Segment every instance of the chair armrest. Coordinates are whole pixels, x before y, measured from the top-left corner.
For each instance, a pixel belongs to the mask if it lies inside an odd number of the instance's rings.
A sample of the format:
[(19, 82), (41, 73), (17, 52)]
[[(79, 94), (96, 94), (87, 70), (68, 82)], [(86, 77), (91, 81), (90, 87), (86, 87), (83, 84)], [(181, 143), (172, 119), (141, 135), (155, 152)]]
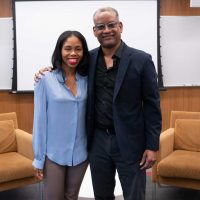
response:
[(153, 182), (157, 182), (157, 165), (160, 161), (166, 157), (171, 153), (173, 152), (174, 144), (174, 128), (170, 128), (165, 131), (161, 133), (160, 138), (160, 144), (159, 151), (157, 153), (157, 158), (156, 162), (152, 168), (152, 180)]
[(158, 153), (158, 162), (160, 161), (171, 153), (173, 152), (174, 146), (174, 128), (170, 128), (165, 131), (161, 133), (160, 138), (160, 147)]
[(34, 157), (32, 145), (32, 135), (20, 129), (15, 129), (16, 134), (17, 148), (17, 152), (26, 157), (32, 160), (34, 159)]

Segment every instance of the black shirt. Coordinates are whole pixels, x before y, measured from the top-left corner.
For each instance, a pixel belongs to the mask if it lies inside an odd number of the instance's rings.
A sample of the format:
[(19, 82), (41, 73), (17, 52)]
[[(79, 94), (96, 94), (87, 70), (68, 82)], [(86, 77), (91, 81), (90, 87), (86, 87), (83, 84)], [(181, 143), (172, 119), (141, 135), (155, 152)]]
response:
[(116, 76), (117, 76), (118, 68), (124, 43), (122, 42), (121, 41), (121, 45), (113, 56), (113, 67), (109, 69), (108, 70), (105, 62), (103, 53), (101, 47), (98, 54), (97, 65), (95, 83), (95, 113), (95, 126), (99, 128), (109, 128), (113, 127), (113, 112), (112, 108), (113, 100), (114, 89)]

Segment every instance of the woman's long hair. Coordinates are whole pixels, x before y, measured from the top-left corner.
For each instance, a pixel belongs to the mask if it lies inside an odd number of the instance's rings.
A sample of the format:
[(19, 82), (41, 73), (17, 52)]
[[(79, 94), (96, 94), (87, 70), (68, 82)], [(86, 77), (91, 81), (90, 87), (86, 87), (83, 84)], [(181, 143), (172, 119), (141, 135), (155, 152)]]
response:
[(87, 75), (89, 62), (89, 53), (87, 43), (85, 38), (80, 32), (76, 31), (73, 31), (69, 30), (64, 32), (63, 32), (59, 37), (56, 44), (52, 57), (51, 61), (53, 66), (53, 70), (58, 69), (64, 72), (64, 71), (62, 68), (62, 58), (61, 51), (64, 43), (69, 37), (74, 36), (78, 38), (81, 41), (83, 49), (83, 57), (79, 64), (78, 65), (76, 69), (76, 70), (80, 75), (85, 76)]

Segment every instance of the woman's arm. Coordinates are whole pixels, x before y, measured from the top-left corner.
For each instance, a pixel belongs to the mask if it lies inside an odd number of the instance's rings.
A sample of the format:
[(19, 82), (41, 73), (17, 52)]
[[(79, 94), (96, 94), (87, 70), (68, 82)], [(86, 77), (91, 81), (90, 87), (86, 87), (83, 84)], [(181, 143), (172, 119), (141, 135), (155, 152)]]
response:
[(43, 77), (40, 81), (40, 82), (35, 84), (34, 95), (34, 114), (33, 133), (33, 143), (34, 157), (33, 166), (37, 169), (43, 169), (46, 153), (46, 148), (47, 128), (47, 101), (45, 83), (45, 77)]

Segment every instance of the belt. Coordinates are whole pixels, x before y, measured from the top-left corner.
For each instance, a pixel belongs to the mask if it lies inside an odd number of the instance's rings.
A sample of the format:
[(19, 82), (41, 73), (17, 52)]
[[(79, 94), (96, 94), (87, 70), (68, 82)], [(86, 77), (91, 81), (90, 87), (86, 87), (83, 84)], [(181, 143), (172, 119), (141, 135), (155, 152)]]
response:
[(96, 127), (96, 128), (101, 130), (105, 132), (106, 134), (111, 135), (116, 135), (116, 133), (114, 127), (108, 128)]

